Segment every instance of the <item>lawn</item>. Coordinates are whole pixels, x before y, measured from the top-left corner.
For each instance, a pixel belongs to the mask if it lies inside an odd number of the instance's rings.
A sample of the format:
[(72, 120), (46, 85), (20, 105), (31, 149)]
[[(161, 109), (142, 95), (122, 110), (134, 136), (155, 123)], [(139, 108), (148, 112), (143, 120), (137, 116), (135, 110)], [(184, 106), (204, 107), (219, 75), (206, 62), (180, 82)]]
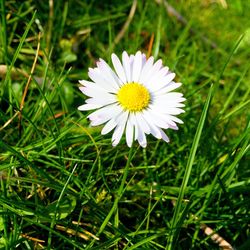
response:
[[(120, 1), (76, 0), (22, 1), (0, 0), (0, 149), (0, 249), (52, 249), (124, 249), (128, 250), (179, 249), (229, 249), (250, 250), (249, 226), (250, 222), (250, 118), (250, 18), (250, 2), (246, 0), (138, 0)], [(78, 110), (88, 97), (79, 90), (79, 80), (91, 80), (88, 75), (88, 68), (95, 68), (100, 57), (112, 67), (112, 52), (121, 59), (123, 51), (133, 54), (140, 51), (148, 57), (153, 56), (155, 60), (162, 59), (164, 65), (177, 74), (174, 81), (183, 83), (178, 90), (186, 98), (184, 112), (177, 117), (185, 123), (178, 125), (178, 130), (168, 129), (164, 130), (170, 139), (169, 143), (147, 134), (147, 146), (143, 149), (136, 140), (129, 149), (124, 134), (118, 146), (112, 147), (112, 132), (105, 135), (100, 134), (104, 126), (91, 126), (87, 116), (92, 112)]]

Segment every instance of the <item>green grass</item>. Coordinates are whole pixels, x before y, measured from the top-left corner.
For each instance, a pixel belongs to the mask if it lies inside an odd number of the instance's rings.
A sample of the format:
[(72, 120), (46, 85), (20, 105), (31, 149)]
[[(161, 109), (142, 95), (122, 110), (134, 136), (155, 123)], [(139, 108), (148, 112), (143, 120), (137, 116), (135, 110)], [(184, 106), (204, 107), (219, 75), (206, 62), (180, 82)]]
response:
[[(114, 42), (128, 17), (133, 1), (50, 1), (54, 5), (49, 7), (49, 1), (13, 1), (1, 0), (0, 35), (0, 137), (0, 249), (146, 249), (219, 249), (218, 245), (201, 228), (205, 224), (238, 250), (250, 249), (249, 231), (250, 215), (250, 174), (249, 163), (250, 115), (249, 111), (250, 97), (250, 65), (249, 61), (250, 45), (249, 16), (250, 4), (245, 0), (207, 1), (168, 1), (186, 20), (185, 25), (167, 13), (165, 7), (152, 1), (138, 1), (135, 13), (127, 29), (118, 43)], [(110, 62), (111, 52), (121, 55), (123, 49), (133, 54), (139, 49), (147, 54), (151, 37), (154, 36), (151, 54), (158, 58), (162, 58), (164, 63), (177, 73), (177, 80), (183, 83), (179, 91), (187, 98), (185, 112), (180, 117), (184, 122), (177, 131), (166, 131), (171, 140), (169, 144), (149, 136), (147, 149), (142, 149), (135, 143), (130, 151), (123, 139), (116, 148), (111, 147), (111, 134), (104, 136), (100, 135), (101, 127), (90, 127), (86, 117), (88, 113), (78, 111), (77, 107), (85, 102), (78, 88), (78, 79), (87, 79), (88, 67), (94, 67), (99, 57)], [(35, 62), (38, 44), (40, 48)], [(29, 89), (24, 99), (25, 88)], [(38, 42), (39, 31), (42, 37)], [(222, 2), (226, 2), (227, 6), (223, 7)], [(31, 71), (31, 79), (27, 81)]]

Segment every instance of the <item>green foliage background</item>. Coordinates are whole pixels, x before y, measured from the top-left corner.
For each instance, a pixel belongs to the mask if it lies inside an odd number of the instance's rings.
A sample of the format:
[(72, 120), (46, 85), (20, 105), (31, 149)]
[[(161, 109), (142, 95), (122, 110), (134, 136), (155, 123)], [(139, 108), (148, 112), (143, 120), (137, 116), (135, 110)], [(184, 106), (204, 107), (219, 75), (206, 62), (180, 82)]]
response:
[[(250, 2), (242, 0), (201, 0), (155, 1), (89, 1), (79, 0), (57, 1), (1, 1), (0, 70), (0, 175), (1, 182), (0, 203), (0, 249), (203, 249), (219, 249), (218, 245), (202, 229), (206, 224), (237, 249), (250, 249), (249, 230), (250, 189), (249, 146), (250, 128), (249, 123), (250, 83), (249, 67), (250, 41)], [(114, 52), (119, 55), (125, 50), (134, 54), (138, 50), (148, 53), (151, 38), (153, 42), (152, 54), (157, 58), (162, 58), (165, 65), (177, 74), (177, 80), (183, 83), (180, 90), (187, 99), (185, 113), (180, 117), (184, 122), (177, 131), (166, 131), (171, 141), (168, 145), (149, 136), (147, 149), (142, 149), (136, 144), (130, 153), (124, 140), (114, 149), (111, 145), (111, 135), (100, 136), (101, 127), (90, 127), (87, 118), (87, 112), (78, 112), (77, 107), (85, 102), (78, 88), (78, 79), (87, 79), (88, 67), (94, 67), (99, 57), (110, 62), (110, 55)], [(127, 29), (119, 42), (115, 43), (117, 36), (127, 20), (132, 4), (136, 4), (136, 10)], [(27, 86), (33, 63), (36, 67)], [(26, 85), (28, 90), (21, 108)], [(127, 164), (128, 176), (124, 170)], [(34, 64), (36, 53), (39, 57)], [(37, 54), (38, 43), (40, 48)]]

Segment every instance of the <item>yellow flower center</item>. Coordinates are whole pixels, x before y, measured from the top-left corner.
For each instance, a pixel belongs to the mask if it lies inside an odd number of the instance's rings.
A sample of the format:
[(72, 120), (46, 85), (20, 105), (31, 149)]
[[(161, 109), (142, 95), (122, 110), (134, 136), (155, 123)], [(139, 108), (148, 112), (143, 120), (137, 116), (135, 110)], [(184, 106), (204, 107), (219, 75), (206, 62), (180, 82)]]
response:
[(149, 105), (150, 99), (150, 94), (148, 90), (142, 85), (138, 83), (133, 82), (125, 84), (121, 87), (117, 94), (117, 97), (119, 102), (124, 109), (132, 112), (136, 112), (141, 111)]

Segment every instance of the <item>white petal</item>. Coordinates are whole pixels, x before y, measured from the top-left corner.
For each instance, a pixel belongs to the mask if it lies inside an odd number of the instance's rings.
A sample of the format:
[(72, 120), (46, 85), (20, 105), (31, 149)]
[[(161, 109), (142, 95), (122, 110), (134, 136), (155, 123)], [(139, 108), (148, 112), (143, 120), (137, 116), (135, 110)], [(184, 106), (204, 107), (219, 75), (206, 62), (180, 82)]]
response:
[(162, 67), (159, 72), (162, 76), (167, 76), (165, 75), (169, 74), (169, 67), (165, 66), (166, 67)]
[(112, 145), (115, 146), (119, 143), (121, 138), (124, 131), (125, 126), (127, 121), (128, 113), (129, 112), (125, 112), (119, 117), (119, 121), (112, 136)]
[(161, 110), (161, 112), (165, 113), (166, 108), (174, 108), (185, 107), (185, 104), (181, 103), (177, 100), (172, 100), (164, 99), (163, 101), (163, 98), (159, 100), (158, 101), (156, 97), (152, 103), (152, 106), (155, 106), (157, 111), (158, 108), (160, 112)]
[(162, 139), (162, 136), (160, 131), (159, 128), (152, 123), (148, 125), (150, 126), (150, 132), (154, 137), (158, 139)]
[[(173, 107), (179, 108), (182, 107), (185, 107), (185, 104), (181, 103), (175, 103), (174, 105), (174, 103), (171, 105), (168, 106), (172, 108)], [(182, 111), (183, 113), (183, 110)]]
[(79, 83), (84, 86), (86, 86), (90, 84), (93, 84), (93, 82), (85, 80), (79, 80)]
[(114, 81), (110, 81), (108, 80), (104, 77), (104, 73), (101, 72), (99, 68), (93, 68), (95, 69), (89, 68), (88, 74), (91, 80), (95, 82), (97, 86), (98, 86), (106, 90), (107, 92), (116, 93), (119, 87), (118, 86)]
[(139, 80), (140, 83), (143, 83), (144, 82), (145, 74), (150, 70), (148, 69), (152, 68), (154, 60), (155, 59), (151, 56), (146, 62), (143, 67), (141, 73)]
[(131, 147), (133, 142), (133, 140), (134, 126), (131, 122), (131, 120), (130, 116), (129, 116), (126, 127), (126, 140), (128, 147)]
[(164, 94), (173, 90), (180, 87), (182, 84), (180, 83), (171, 82), (166, 86), (165, 86), (162, 88), (158, 89), (155, 93), (157, 95), (159, 95)]
[(135, 114), (135, 117), (139, 127), (141, 128), (144, 133), (148, 134), (150, 133), (150, 129), (147, 123), (143, 117), (142, 113), (137, 113), (139, 114)]
[(146, 137), (144, 133), (140, 127), (138, 125), (138, 139), (137, 139), (140, 145), (145, 148), (147, 145)]
[(142, 64), (142, 55), (140, 51), (138, 51), (135, 56), (133, 64), (132, 80), (134, 82), (138, 82), (141, 72)]
[(165, 114), (174, 115), (178, 115), (185, 112), (185, 111), (179, 108), (164, 107), (162, 107), (160, 111), (161, 112)]
[(147, 61), (147, 58), (145, 53), (142, 53), (142, 69), (143, 67)]
[(102, 107), (102, 105), (96, 104), (85, 104), (80, 106), (79, 105), (78, 110), (85, 111), (95, 109)]
[(178, 92), (170, 92), (163, 95), (155, 97), (158, 99), (156, 100), (162, 100), (160, 99), (167, 100), (165, 99), (175, 101), (180, 99), (181, 97), (182, 99), (183, 94)]
[(103, 78), (105, 78), (107, 82), (112, 82), (112, 84), (119, 88), (119, 87), (121, 84), (121, 82), (117, 76), (109, 66), (104, 60), (100, 59), (99, 63), (98, 61), (97, 64), (98, 67), (102, 73)]
[(172, 107), (178, 104), (179, 103), (183, 103), (181, 102), (185, 101), (185, 98), (169, 98), (165, 96), (167, 95), (163, 95), (161, 96), (153, 96), (152, 99), (152, 104), (158, 107), (159, 107), (160, 110), (164, 110), (167, 107)]
[(166, 112), (165, 109), (163, 113), (162, 111), (160, 111), (159, 107), (156, 107), (152, 105), (147, 111), (150, 116), (152, 116), (156, 126), (167, 129), (169, 127), (176, 129), (177, 127), (176, 123), (173, 120), (172, 118), (171, 120), (169, 115), (165, 113)]
[(96, 104), (104, 106), (118, 102), (117, 101), (117, 100), (116, 96), (112, 95), (107, 95), (103, 96), (99, 98), (90, 98), (84, 101), (88, 104)]
[(115, 104), (111, 104), (113, 105), (106, 106), (99, 109), (87, 116), (90, 120), (93, 120), (101, 118), (107, 114), (114, 113), (118, 113), (122, 112), (122, 110), (119, 105)]
[(124, 128), (123, 124), (118, 124), (116, 127), (112, 136), (112, 146), (115, 146), (119, 143), (123, 133)]
[(145, 116), (145, 112), (143, 112), (143, 116), (148, 125), (150, 129), (150, 133), (155, 137), (158, 139), (161, 139), (161, 133), (157, 127), (155, 126), (152, 118), (147, 116), (146, 114)]
[(133, 54), (129, 56), (130, 65), (133, 66), (133, 64), (135, 56)]
[(145, 79), (144, 83), (146, 86), (150, 86), (154, 87), (154, 85), (158, 85), (162, 86), (163, 85), (161, 80), (165, 78), (167, 73), (168, 73), (169, 68), (168, 67), (164, 67), (159, 70), (154, 72), (156, 73), (149, 75), (147, 79)]
[(104, 97), (111, 95), (107, 92), (104, 91), (106, 90), (102, 90), (94, 86), (92, 87), (80, 87), (78, 88), (82, 91), (81, 92), (90, 97), (101, 98), (106, 98)]
[(162, 76), (161, 74), (157, 74), (157, 71), (154, 76), (152, 72), (152, 77), (144, 84), (149, 87), (151, 91), (156, 91), (170, 84), (170, 83), (175, 77), (175, 73), (166, 74), (168, 75), (166, 76)]
[[(121, 112), (121, 113), (115, 116), (113, 114), (113, 118), (107, 122), (102, 130), (101, 134), (102, 132), (102, 134), (106, 134), (110, 132), (115, 126), (116, 128), (116, 125), (120, 123), (124, 116), (124, 112)], [(129, 115), (127, 114), (129, 113), (125, 113), (125, 116)]]
[(168, 137), (163, 130), (159, 128), (162, 138), (162, 139), (168, 143), (170, 142), (169, 138)]
[(84, 86), (79, 87), (79, 89), (86, 88), (93, 88), (97, 89), (101, 91), (108, 92), (106, 89), (99, 85), (94, 82), (87, 81), (83, 80), (80, 80), (82, 81), (78, 81)]
[(131, 70), (130, 59), (126, 51), (124, 51), (122, 55), (122, 58), (123, 66), (126, 76), (127, 82), (131, 82)]
[(151, 78), (151, 76), (153, 76), (159, 71), (162, 66), (162, 60), (160, 59), (157, 61), (156, 61), (154, 65), (148, 69), (148, 71), (143, 74), (145, 75), (143, 75), (141, 80), (142, 80), (143, 83), (149, 79), (147, 78)]
[(124, 84), (127, 81), (123, 66), (122, 65), (118, 57), (113, 53), (111, 56), (113, 65), (118, 76)]
[(116, 127), (117, 123), (115, 120), (116, 119), (112, 119), (108, 121), (103, 128), (101, 132), (102, 135), (104, 135), (108, 133)]
[[(110, 103), (116, 102), (117, 100), (116, 95), (106, 92), (107, 91), (103, 89), (98, 87), (95, 83), (92, 83), (90, 86), (86, 87), (79, 87), (79, 88), (83, 94), (87, 95), (88, 96), (93, 98), (97, 104), (100, 103), (105, 103), (106, 105)], [(92, 103), (94, 103), (93, 101)]]
[(183, 124), (183, 121), (176, 117), (171, 115), (165, 115), (169, 118), (167, 119), (173, 120), (173, 121), (178, 123)]
[(148, 119), (152, 119), (153, 123), (158, 127), (165, 128), (163, 129), (168, 129), (169, 127), (168, 123), (161, 117), (161, 115), (155, 112), (150, 109), (147, 109), (144, 113), (144, 117), (147, 117)]
[(91, 123), (92, 126), (96, 126), (102, 124), (106, 122), (112, 118), (118, 115), (122, 112), (122, 108), (121, 110), (120, 106), (114, 104), (112, 105), (106, 106), (97, 110), (89, 115), (88, 118), (90, 119)]
[(138, 136), (138, 126), (136, 118), (134, 113), (130, 113), (130, 120), (132, 125), (133, 123), (134, 129), (134, 140), (137, 140)]

